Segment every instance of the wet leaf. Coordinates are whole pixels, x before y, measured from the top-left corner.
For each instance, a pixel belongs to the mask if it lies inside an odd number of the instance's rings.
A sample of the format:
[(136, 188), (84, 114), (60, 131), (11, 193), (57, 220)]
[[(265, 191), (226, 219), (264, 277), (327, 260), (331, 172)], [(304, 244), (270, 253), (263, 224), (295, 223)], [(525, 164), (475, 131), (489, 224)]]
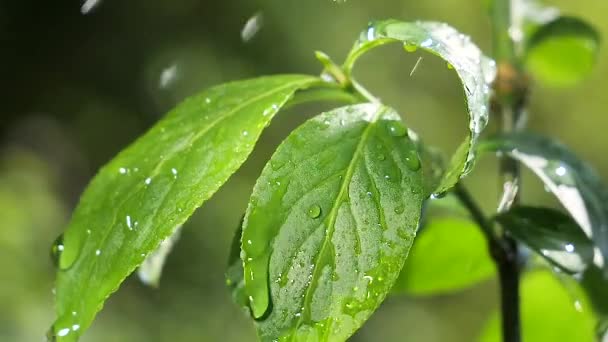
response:
[[(524, 275), (521, 284), (521, 311), (522, 341), (573, 341), (590, 342), (595, 341), (594, 333), (595, 323), (595, 318), (584, 296), (580, 295), (580, 289), (576, 289), (576, 284), (570, 283), (571, 288), (567, 288), (548, 271), (534, 271)], [(480, 340), (484, 342), (500, 342), (500, 314), (496, 311), (489, 320), (484, 329)]]
[(364, 322), (385, 298), (403, 265), (415, 234), (424, 197), (421, 168), (414, 142), (410, 140), (398, 114), (386, 107), (372, 103), (340, 108), (315, 117), (294, 131), (280, 146), (264, 169), (254, 189), (246, 215), (242, 242), (246, 289), (261, 340), (311, 341), (345, 340)]
[(415, 241), (399, 277), (392, 290), (393, 294), (402, 293), (416, 295), (438, 295), (458, 291), (475, 285), (481, 282), (492, 278), (495, 274), (495, 267), (489, 254), (486, 240), (479, 227), (465, 219), (445, 218), (438, 218), (430, 221), (424, 228)]
[(547, 208), (525, 207), (515, 207), (509, 211), (494, 217), (512, 237), (523, 243), (553, 264), (565, 271), (573, 274), (583, 272), (589, 265), (593, 264), (594, 254), (594, 245), (571, 217), (556, 210)]
[(603, 253), (595, 255), (595, 263), (604, 268), (604, 262), (608, 257), (608, 193), (608, 189), (599, 177), (591, 167), (579, 159), (565, 146), (551, 139), (536, 135), (519, 133), (510, 135), (501, 136), (487, 140), (480, 146), (480, 150), (504, 153), (519, 161), (534, 172), (557, 198), (578, 224), (584, 232)]
[(284, 75), (234, 82), (214, 87), (184, 101), (140, 138), (101, 169), (85, 191), (64, 234), (64, 248), (59, 259), (56, 287), (56, 311), (58, 317), (50, 332), (59, 340), (76, 340), (90, 324), (108, 296), (118, 288), (120, 284), (145, 258), (153, 250), (179, 226), (234, 173), (249, 155), (262, 130), (281, 107), (300, 89), (323, 84), (318, 78), (298, 75)]
[(558, 86), (566, 86), (578, 82), (590, 73), (596, 61), (600, 42), (599, 33), (589, 24), (579, 19), (570, 17), (559, 17), (538, 28), (526, 42), (524, 61), (529, 72), (537, 79), (547, 84)]
[(480, 134), (487, 124), (491, 84), (495, 77), (496, 69), (494, 61), (484, 56), (478, 47), (470, 41), (469, 37), (462, 34), (446, 24), (431, 22), (402, 22), (394, 20), (371, 22), (362, 34), (351, 51), (343, 67), (346, 73), (350, 74), (357, 59), (362, 55), (375, 47), (389, 43), (396, 42), (402, 43), (407, 51), (413, 51), (419, 48), (430, 52), (442, 58), (453, 67), (463, 84), (469, 117), (469, 137), (450, 162), (447, 173), (434, 192), (441, 193), (446, 191), (471, 170), (474, 160), (475, 145)]

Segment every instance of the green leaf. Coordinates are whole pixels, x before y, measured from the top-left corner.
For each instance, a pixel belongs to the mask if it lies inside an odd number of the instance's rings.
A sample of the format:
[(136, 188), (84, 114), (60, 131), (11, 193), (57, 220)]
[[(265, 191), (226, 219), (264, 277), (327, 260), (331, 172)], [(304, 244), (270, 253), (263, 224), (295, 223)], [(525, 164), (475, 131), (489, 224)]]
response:
[[(568, 289), (548, 271), (534, 271), (524, 275), (521, 284), (521, 311), (522, 341), (566, 341), (589, 342), (596, 341), (594, 332), (595, 320), (593, 313), (584, 297), (572, 282)], [(484, 329), (480, 340), (484, 342), (500, 342), (500, 314), (496, 311), (491, 317)]]
[(444, 59), (457, 73), (463, 85), (469, 116), (469, 137), (451, 161), (447, 174), (434, 192), (439, 193), (445, 192), (473, 168), (475, 145), (480, 134), (487, 124), (491, 85), (496, 73), (495, 62), (483, 55), (479, 48), (471, 42), (469, 37), (462, 34), (446, 24), (433, 22), (418, 22), (412, 23), (393, 20), (371, 22), (367, 29), (362, 33), (346, 60), (343, 67), (346, 74), (350, 74), (357, 59), (362, 55), (375, 47), (389, 43), (396, 42), (402, 43), (408, 52), (420, 48), (430, 52)]
[(414, 142), (410, 140), (398, 114), (386, 107), (372, 103), (340, 108), (317, 116), (294, 131), (279, 147), (263, 171), (255, 186), (246, 215), (242, 243), (246, 288), (261, 340), (335, 341), (347, 339), (365, 321), (384, 299), (399, 274), (415, 235), (424, 197), (421, 168)]
[(147, 257), (139, 267), (137, 272), (140, 280), (143, 284), (153, 287), (159, 287), (162, 272), (166, 259), (172, 250), (174, 246), (178, 241), (181, 234), (181, 227), (178, 227), (172, 234), (161, 242), (157, 249), (149, 253)]
[(590, 74), (597, 59), (600, 41), (600, 35), (591, 25), (579, 19), (570, 17), (559, 17), (538, 28), (526, 43), (524, 60), (527, 69), (535, 78), (550, 85), (563, 86), (574, 84)]
[(437, 295), (465, 289), (495, 276), (495, 267), (489, 254), (486, 240), (479, 227), (465, 219), (445, 218), (431, 220), (423, 229), (415, 241), (400, 275), (393, 288), (392, 293), (403, 293), (415, 295)]
[(553, 209), (529, 207), (516, 207), (495, 217), (495, 218), (511, 236), (523, 243), (553, 264), (565, 271), (573, 274), (582, 272), (594, 262), (594, 247), (591, 241), (580, 228), (577, 223), (573, 221), (571, 217)]
[(577, 158), (574, 154), (563, 145), (551, 139), (536, 135), (520, 133), (496, 137), (483, 142), (479, 150), (505, 153), (519, 161), (534, 172), (557, 198), (578, 224), (585, 233), (595, 244), (601, 250), (603, 258), (595, 262), (603, 268), (604, 260), (608, 260), (608, 198), (608, 189), (599, 177), (591, 167)]
[(75, 340), (88, 327), (108, 296), (118, 288), (120, 284), (145, 258), (153, 250), (179, 226), (237, 170), (249, 155), (262, 130), (281, 107), (300, 89), (323, 84), (318, 78), (298, 75), (282, 75), (235, 82), (214, 87), (184, 101), (145, 134), (101, 169), (86, 189), (64, 235), (63, 251), (60, 256), (56, 285), (56, 309), (58, 317), (50, 333), (58, 340)]

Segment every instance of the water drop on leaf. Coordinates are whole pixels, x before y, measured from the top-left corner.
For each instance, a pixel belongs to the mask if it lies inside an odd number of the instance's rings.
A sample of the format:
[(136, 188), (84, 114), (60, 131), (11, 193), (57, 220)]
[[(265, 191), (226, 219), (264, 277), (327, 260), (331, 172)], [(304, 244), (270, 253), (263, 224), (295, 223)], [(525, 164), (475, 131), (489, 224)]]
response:
[(399, 137), (405, 136), (406, 132), (407, 134), (407, 130), (406, 128), (401, 122), (397, 121), (392, 121), (388, 124), (388, 128), (389, 132), (392, 136)]
[(308, 210), (308, 216), (312, 218), (318, 218), (321, 214), (321, 207), (318, 205), (312, 205)]

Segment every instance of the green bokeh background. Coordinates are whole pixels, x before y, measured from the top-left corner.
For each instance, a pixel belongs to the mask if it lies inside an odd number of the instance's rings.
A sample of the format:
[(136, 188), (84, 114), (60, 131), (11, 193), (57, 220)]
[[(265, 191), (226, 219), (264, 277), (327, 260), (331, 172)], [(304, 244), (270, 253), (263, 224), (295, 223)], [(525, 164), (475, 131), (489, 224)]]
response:
[[(86, 15), (81, 14), (79, 1), (0, 0), (0, 75), (1, 82), (0, 131), (0, 341), (40, 341), (53, 319), (53, 287), (54, 269), (49, 257), (49, 246), (65, 225), (80, 193), (96, 170), (182, 99), (206, 87), (229, 80), (275, 73), (318, 73), (321, 69), (312, 52), (321, 49), (340, 62), (356, 37), (370, 19), (434, 20), (447, 22), (473, 38), (485, 51), (490, 51), (489, 23), (482, 0), (392, 1), (349, 0), (341, 3), (328, 0), (234, 0), (214, 1), (192, 0), (102, 0)], [(224, 270), (232, 235), (246, 206), (248, 195), (267, 158), (291, 129), (328, 106), (308, 106), (293, 109), (279, 116), (266, 131), (256, 152), (239, 172), (189, 220), (175, 251), (170, 255), (159, 289), (146, 288), (133, 276), (112, 297), (82, 341), (253, 341), (253, 326), (232, 303), (224, 284)], [(427, 141), (451, 153), (464, 136), (467, 125), (462, 92), (456, 76), (440, 59), (421, 52), (405, 55), (398, 46), (384, 48), (362, 59), (355, 74), (367, 87), (401, 112), (407, 123)], [(496, 305), (496, 284), (492, 281), (459, 293), (432, 298), (389, 298), (352, 341), (472, 341), (478, 336), (483, 322)], [(608, 179), (607, 141), (604, 129), (608, 124), (608, 49), (601, 49), (595, 73), (573, 88), (561, 89), (534, 85), (531, 98), (529, 128), (559, 138), (598, 169), (604, 179)], [(582, 17), (597, 27), (603, 37), (608, 37), (608, 2), (599, 0), (551, 1), (565, 13)], [(467, 182), (489, 212), (498, 197), (495, 161), (490, 158), (482, 161)], [(526, 173), (524, 202), (555, 204), (536, 181)], [(239, 31), (253, 14), (262, 12), (263, 26), (249, 42), (242, 42)], [(160, 75), (173, 73), (173, 77), (162, 87)], [(421, 61), (412, 77), (409, 73), (420, 55)]]

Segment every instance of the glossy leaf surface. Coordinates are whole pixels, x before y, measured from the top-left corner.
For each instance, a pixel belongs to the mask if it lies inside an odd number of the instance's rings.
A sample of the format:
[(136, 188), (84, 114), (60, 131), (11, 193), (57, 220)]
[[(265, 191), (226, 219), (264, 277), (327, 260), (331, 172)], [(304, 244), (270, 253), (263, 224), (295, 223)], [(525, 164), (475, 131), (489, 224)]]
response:
[(527, 41), (525, 49), (525, 63), (528, 70), (535, 78), (545, 83), (560, 86), (570, 85), (579, 81), (590, 73), (596, 61), (600, 42), (599, 33), (589, 24), (579, 19), (570, 17), (559, 17), (538, 28)]
[(493, 138), (483, 143), (480, 149), (505, 153), (519, 161), (534, 172), (557, 198), (586, 234), (602, 252), (596, 256), (595, 263), (602, 267), (608, 256), (608, 196), (608, 189), (599, 177), (591, 167), (577, 158), (572, 152), (563, 145), (546, 137), (528, 134), (514, 134)]
[(415, 241), (399, 277), (392, 290), (393, 293), (403, 293), (415, 295), (438, 295), (461, 290), (492, 278), (495, 274), (495, 266), (488, 252), (488, 245), (479, 227), (467, 220), (458, 218), (437, 218), (431, 220), (424, 228)]
[(424, 197), (421, 167), (414, 142), (410, 140), (398, 114), (386, 107), (375, 104), (364, 104), (336, 109), (318, 116), (299, 127), (281, 144), (263, 171), (254, 189), (246, 215), (242, 243), (246, 288), (253, 314), (257, 321), (258, 332), (262, 340), (312, 341), (345, 340), (367, 319), (387, 295), (404, 263), (416, 231)]
[(584, 271), (589, 265), (593, 264), (594, 254), (594, 245), (571, 217), (556, 210), (546, 208), (524, 207), (515, 207), (509, 211), (501, 214), (495, 218), (514, 238), (523, 243), (555, 265), (570, 273), (579, 273)]
[(56, 285), (56, 307), (58, 318), (50, 332), (59, 340), (75, 340), (88, 327), (108, 296), (117, 289), (119, 285), (145, 258), (153, 250), (179, 226), (235, 172), (248, 156), (263, 129), (277, 112), (298, 90), (322, 83), (318, 78), (298, 75), (284, 75), (234, 82), (214, 87), (184, 101), (140, 138), (101, 169), (86, 189), (64, 234), (63, 249), (58, 259), (59, 268)]
[(396, 42), (402, 43), (407, 51), (412, 51), (418, 48), (426, 50), (444, 59), (457, 73), (463, 85), (469, 117), (469, 137), (453, 158), (448, 168), (448, 172), (442, 181), (434, 192), (441, 193), (446, 191), (471, 170), (474, 160), (474, 147), (480, 134), (487, 124), (491, 85), (496, 73), (495, 62), (485, 56), (469, 38), (446, 24), (431, 22), (403, 22), (395, 20), (371, 22), (366, 31), (361, 33), (360, 37), (351, 51), (344, 65), (345, 73), (350, 74), (357, 59), (372, 48), (389, 43)]
[[(564, 287), (563, 283), (553, 276), (550, 271), (534, 271), (523, 275), (521, 285), (521, 311), (522, 341), (570, 341), (591, 342), (595, 341), (595, 318), (590, 307), (584, 297), (580, 295), (580, 289), (576, 288), (576, 284), (570, 283), (570, 288)], [(501, 342), (500, 318), (499, 313), (495, 312), (484, 329), (480, 341), (485, 342)]]

